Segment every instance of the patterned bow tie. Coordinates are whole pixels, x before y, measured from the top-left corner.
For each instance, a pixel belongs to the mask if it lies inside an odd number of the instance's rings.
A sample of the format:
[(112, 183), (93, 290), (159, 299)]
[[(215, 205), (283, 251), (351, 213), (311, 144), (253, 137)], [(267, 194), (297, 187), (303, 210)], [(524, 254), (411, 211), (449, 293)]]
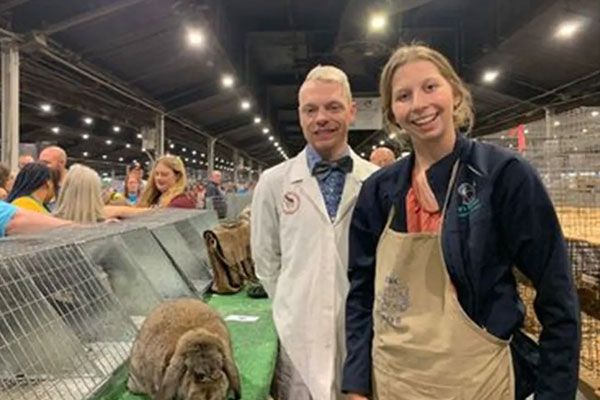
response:
[(326, 179), (334, 170), (338, 170), (343, 172), (348, 173), (352, 172), (353, 166), (353, 161), (350, 156), (346, 156), (332, 162), (320, 161), (313, 167), (312, 171), (312, 175), (316, 177), (320, 180)]

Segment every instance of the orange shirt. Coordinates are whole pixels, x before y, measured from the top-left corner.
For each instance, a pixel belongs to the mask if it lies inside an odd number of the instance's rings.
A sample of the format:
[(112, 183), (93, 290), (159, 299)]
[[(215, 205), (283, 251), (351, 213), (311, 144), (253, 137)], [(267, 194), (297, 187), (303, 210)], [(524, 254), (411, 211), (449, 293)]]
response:
[(427, 232), (436, 233), (440, 232), (442, 212), (432, 191), (428, 183), (427, 178), (424, 172), (420, 174), (413, 172), (412, 181), (411, 186), (407, 194), (406, 199), (407, 233), (414, 233)]

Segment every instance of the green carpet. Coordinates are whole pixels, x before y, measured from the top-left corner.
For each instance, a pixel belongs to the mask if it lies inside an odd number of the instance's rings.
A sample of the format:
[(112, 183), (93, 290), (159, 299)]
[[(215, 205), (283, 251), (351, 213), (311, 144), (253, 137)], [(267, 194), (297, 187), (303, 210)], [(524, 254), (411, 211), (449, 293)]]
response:
[[(241, 375), (243, 400), (263, 400), (267, 399), (273, 374), (277, 352), (277, 339), (271, 315), (271, 308), (270, 301), (266, 299), (250, 299), (245, 292), (233, 295), (213, 295), (208, 299), (208, 303), (219, 311), (224, 318), (232, 315), (251, 316), (260, 317), (256, 322), (248, 322), (226, 321), (231, 333), (234, 350), (234, 356)], [(133, 395), (126, 390), (127, 370), (123, 368), (116, 371), (112, 379), (95, 398), (95, 400), (147, 400), (147, 397)]]

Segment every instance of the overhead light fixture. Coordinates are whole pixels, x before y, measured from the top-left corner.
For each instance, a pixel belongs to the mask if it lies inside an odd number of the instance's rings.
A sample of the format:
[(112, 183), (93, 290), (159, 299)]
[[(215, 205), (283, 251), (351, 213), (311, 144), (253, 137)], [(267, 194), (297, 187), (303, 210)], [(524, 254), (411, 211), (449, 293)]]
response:
[(204, 44), (205, 38), (202, 32), (198, 29), (191, 29), (191, 28), (187, 30), (187, 36), (188, 44), (193, 47), (200, 47)]
[(582, 129), (582, 133), (587, 133), (588, 131), (588, 129), (584, 128)]
[(56, 134), (60, 133), (60, 128), (57, 126), (53, 127), (52, 126), (51, 131)]
[(363, 157), (363, 158), (367, 155), (363, 152), (360, 153), (361, 157)]
[(138, 139), (143, 139), (143, 135), (140, 133), (139, 133), (136, 135)]
[(205, 153), (201, 153), (201, 157), (204, 158), (205, 157)]
[(229, 74), (224, 74), (221, 81), (223, 86), (223, 87), (228, 88), (234, 87), (233, 86), (235, 82), (233, 76)]
[(83, 157), (88, 157), (89, 155), (90, 154), (86, 151), (84, 152), (83, 153)]
[(40, 110), (45, 113), (50, 113), (52, 110), (52, 105), (48, 103), (44, 103), (40, 104)]
[(194, 163), (197, 163), (197, 160), (196, 159), (192, 159), (193, 164)]
[(185, 162), (189, 162), (189, 158), (186, 157), (185, 160)]
[(182, 148), (181, 151), (185, 153), (187, 150), (186, 148)]
[(91, 125), (93, 122), (93, 118), (89, 117), (85, 117), (84, 116), (83, 121), (86, 125)]
[(175, 144), (172, 143), (168, 146), (172, 149), (174, 149), (175, 148)]
[(102, 155), (102, 159), (106, 160), (107, 159), (107, 155)]
[(254, 118), (254, 124), (260, 124), (262, 121), (261, 117), (257, 116), (255, 117)]
[(278, 142), (274, 142), (274, 146), (279, 147), (279, 143)]
[(498, 77), (500, 72), (497, 70), (489, 70), (485, 71), (482, 77), (482, 81), (485, 83), (491, 83), (495, 82)]
[(119, 157), (118, 161), (121, 162), (125, 161), (124, 160), (124, 158), (123, 157)]
[(247, 100), (243, 100), (240, 105), (243, 111), (244, 110), (249, 110), (251, 106), (250, 102)]
[(378, 147), (375, 145), (374, 145), (372, 146), (372, 150), (374, 150)]
[(83, 135), (82, 133), (82, 137), (84, 140), (88, 140), (90, 136), (89, 134), (85, 133)]
[(126, 143), (125, 147), (129, 149), (130, 147), (131, 149), (131, 144), (127, 143)]
[(146, 148), (142, 148), (141, 150), (142, 152), (146, 152)]
[(600, 114), (600, 112), (598, 111), (592, 111), (591, 114), (592, 117), (598, 117)]
[(113, 126), (113, 130), (115, 133), (119, 133), (121, 130), (120, 126)]
[(582, 28), (583, 24), (581, 20), (572, 20), (570, 21), (565, 21), (560, 24), (555, 31), (554, 37), (562, 40), (567, 39), (572, 37)]
[(273, 136), (269, 136), (268, 140), (269, 138), (269, 141), (274, 141), (274, 137)]
[(194, 149), (192, 152), (192, 155), (196, 155), (197, 153), (196, 149), (195, 151)]
[(109, 139), (104, 142), (108, 145), (111, 145), (112, 144), (112, 140)]
[(387, 25), (387, 15), (383, 13), (376, 13), (372, 15), (371, 16), (369, 22), (369, 27), (370, 31), (375, 33), (379, 33), (384, 31)]
[(525, 134), (528, 134), (529, 132), (528, 128), (527, 130), (526, 128), (524, 131)]
[(263, 134), (268, 134), (270, 132), (269, 128), (266, 127), (262, 129)]
[(560, 121), (555, 121), (553, 125), (556, 127), (560, 126), (561, 122), (560, 124)]

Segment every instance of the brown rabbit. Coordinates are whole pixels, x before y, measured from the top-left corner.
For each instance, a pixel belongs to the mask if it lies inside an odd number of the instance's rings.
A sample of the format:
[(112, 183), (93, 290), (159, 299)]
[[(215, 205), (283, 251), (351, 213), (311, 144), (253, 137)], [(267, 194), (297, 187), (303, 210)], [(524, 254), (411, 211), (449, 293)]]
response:
[(233, 359), (230, 338), (226, 325), (218, 313), (199, 299), (179, 299), (165, 302), (158, 307), (148, 316), (141, 329), (133, 346), (131, 355), (128, 388), (132, 393), (149, 395), (154, 400), (221, 400), (226, 399), (230, 389), (238, 400), (241, 396), (239, 373)]

